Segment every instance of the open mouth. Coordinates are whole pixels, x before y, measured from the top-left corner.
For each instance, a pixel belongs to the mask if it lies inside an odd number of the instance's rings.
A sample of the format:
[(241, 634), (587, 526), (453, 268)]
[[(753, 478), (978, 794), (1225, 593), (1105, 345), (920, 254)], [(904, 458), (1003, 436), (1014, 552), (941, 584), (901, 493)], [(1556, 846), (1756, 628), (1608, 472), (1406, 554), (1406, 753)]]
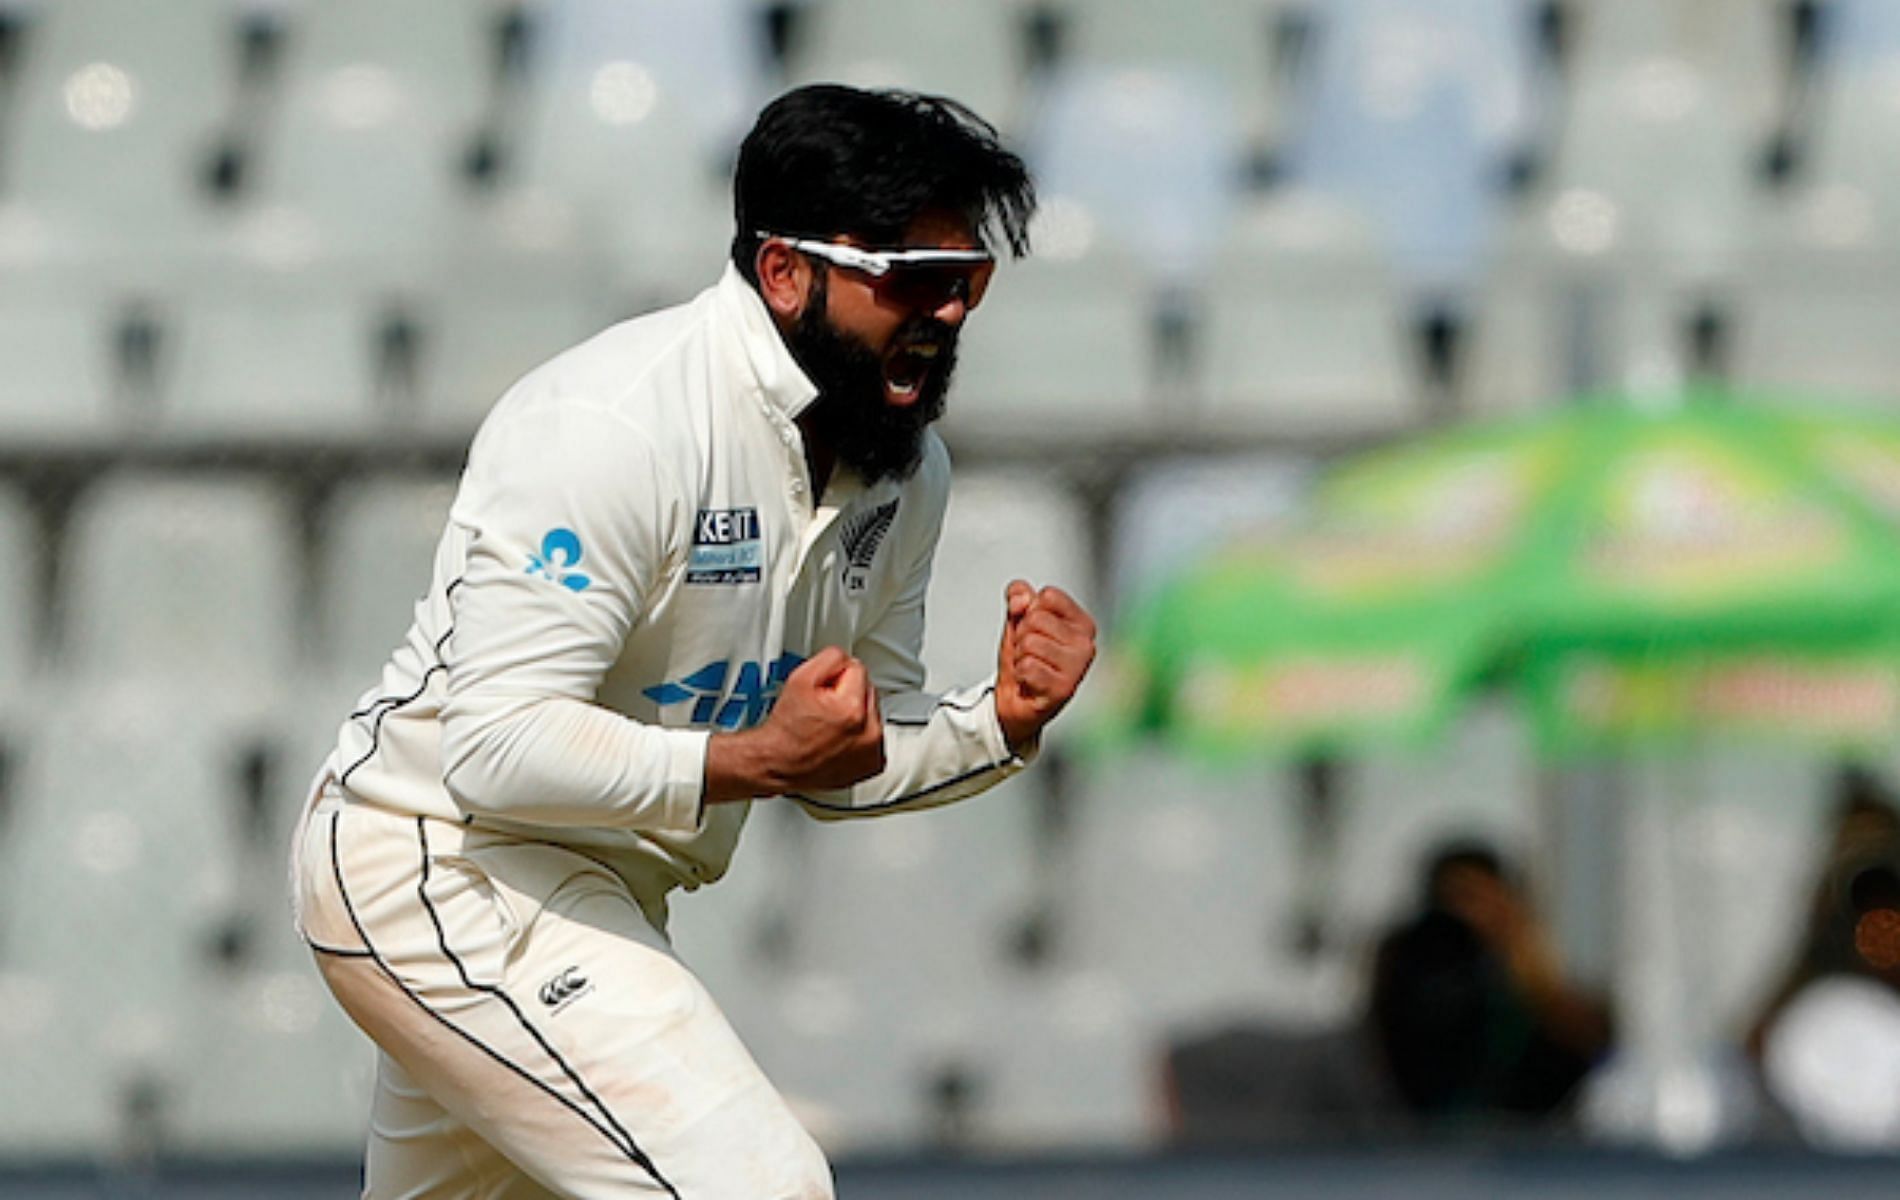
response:
[(906, 405), (912, 402), (920, 395), (942, 351), (942, 346), (936, 343), (910, 343), (891, 352), (885, 362), (885, 382), (889, 399), (895, 404)]

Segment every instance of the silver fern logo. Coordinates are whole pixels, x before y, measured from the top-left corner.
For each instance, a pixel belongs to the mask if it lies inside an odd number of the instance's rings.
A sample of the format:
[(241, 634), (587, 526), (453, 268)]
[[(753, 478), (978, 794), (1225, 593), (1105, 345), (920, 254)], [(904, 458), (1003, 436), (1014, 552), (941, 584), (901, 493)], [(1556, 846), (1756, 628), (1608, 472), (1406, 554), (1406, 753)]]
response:
[(842, 575), (843, 586), (847, 594), (861, 594), (868, 586), (870, 568), (879, 547), (893, 526), (899, 502), (894, 499), (885, 504), (857, 514), (845, 521), (840, 527), (840, 541), (846, 560)]

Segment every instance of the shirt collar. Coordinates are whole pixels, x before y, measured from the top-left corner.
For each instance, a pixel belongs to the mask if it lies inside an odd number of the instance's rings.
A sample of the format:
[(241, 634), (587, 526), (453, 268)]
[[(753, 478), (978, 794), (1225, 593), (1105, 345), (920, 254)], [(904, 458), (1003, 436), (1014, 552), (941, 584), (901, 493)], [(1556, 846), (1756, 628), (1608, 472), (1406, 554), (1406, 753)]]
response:
[(763, 399), (789, 418), (795, 418), (816, 398), (818, 390), (794, 359), (768, 309), (755, 288), (729, 262), (715, 289), (717, 302), (738, 334), (739, 346)]

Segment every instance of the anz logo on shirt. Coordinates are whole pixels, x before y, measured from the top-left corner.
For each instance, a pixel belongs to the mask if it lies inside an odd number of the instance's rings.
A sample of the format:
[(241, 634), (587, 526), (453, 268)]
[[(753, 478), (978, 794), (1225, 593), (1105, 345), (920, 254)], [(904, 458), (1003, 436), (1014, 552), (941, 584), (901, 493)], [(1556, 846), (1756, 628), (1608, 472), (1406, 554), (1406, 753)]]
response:
[(691, 724), (732, 731), (757, 725), (770, 711), (789, 675), (804, 661), (803, 656), (788, 651), (768, 666), (757, 662), (741, 662), (728, 692), (728, 678), (733, 675), (729, 659), (711, 663), (680, 679), (642, 690), (642, 694), (663, 708), (692, 701)]

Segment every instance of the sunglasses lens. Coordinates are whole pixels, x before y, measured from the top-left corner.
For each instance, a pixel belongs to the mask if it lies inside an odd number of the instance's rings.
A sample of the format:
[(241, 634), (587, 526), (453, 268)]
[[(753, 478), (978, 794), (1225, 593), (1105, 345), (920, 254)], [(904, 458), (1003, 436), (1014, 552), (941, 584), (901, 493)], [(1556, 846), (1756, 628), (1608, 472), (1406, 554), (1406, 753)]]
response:
[(908, 307), (933, 309), (960, 297), (968, 307), (974, 308), (980, 301), (993, 273), (994, 263), (976, 264), (925, 264), (902, 266), (893, 269), (882, 283), (892, 297)]

